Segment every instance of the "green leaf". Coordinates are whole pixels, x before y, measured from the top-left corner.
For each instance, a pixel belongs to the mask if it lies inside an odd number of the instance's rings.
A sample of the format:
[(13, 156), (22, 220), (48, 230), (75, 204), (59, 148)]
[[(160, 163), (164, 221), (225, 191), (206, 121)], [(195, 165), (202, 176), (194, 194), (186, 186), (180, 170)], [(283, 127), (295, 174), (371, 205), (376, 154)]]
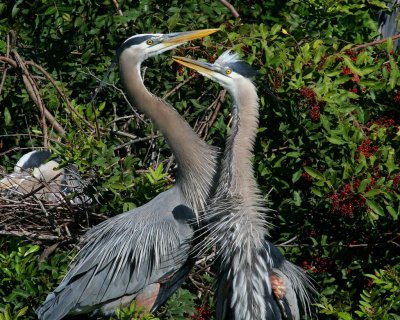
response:
[(393, 218), (393, 220), (397, 221), (396, 220), (398, 219), (399, 213), (400, 212), (396, 212), (393, 207), (389, 206), (386, 206), (386, 208)]
[(373, 189), (364, 194), (365, 197), (368, 198), (372, 198), (376, 196), (377, 195), (382, 193), (382, 190), (378, 189)]
[(40, 250), (40, 246), (36, 245), (32, 245), (24, 254), (24, 258), (25, 257), (30, 254), (36, 252)]
[(319, 180), (325, 180), (325, 179), (321, 173), (320, 173), (315, 169), (311, 167), (304, 167), (304, 170), (310, 175), (314, 178), (318, 179)]
[(11, 121), (11, 115), (8, 108), (6, 106), (4, 109), (4, 113), (5, 125), (8, 126), (10, 125)]
[(327, 135), (326, 139), (331, 143), (337, 145), (342, 145), (346, 143), (346, 142), (337, 137), (328, 137)]
[(339, 312), (338, 315), (339, 319), (346, 320), (352, 320), (352, 316), (349, 313), (345, 312)]
[(384, 216), (384, 211), (382, 207), (376, 202), (372, 200), (368, 200), (367, 198), (366, 202), (369, 208), (371, 209), (377, 214), (381, 216)]

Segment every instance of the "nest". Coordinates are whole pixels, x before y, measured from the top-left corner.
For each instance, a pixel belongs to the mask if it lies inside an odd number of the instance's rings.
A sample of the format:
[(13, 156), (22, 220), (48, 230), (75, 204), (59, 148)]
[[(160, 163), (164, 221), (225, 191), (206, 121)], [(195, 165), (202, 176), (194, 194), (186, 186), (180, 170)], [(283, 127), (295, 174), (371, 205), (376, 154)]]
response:
[(24, 237), (35, 242), (75, 242), (89, 227), (107, 218), (92, 211), (97, 207), (87, 196), (83, 197), (85, 201), (76, 201), (77, 197), (72, 194), (67, 196), (63, 193), (52, 191), (55, 188), (49, 188), (49, 184), (38, 183), (35, 189), (28, 193), (18, 192), (14, 190), (9, 190), (0, 194), (0, 235), (4, 235)]

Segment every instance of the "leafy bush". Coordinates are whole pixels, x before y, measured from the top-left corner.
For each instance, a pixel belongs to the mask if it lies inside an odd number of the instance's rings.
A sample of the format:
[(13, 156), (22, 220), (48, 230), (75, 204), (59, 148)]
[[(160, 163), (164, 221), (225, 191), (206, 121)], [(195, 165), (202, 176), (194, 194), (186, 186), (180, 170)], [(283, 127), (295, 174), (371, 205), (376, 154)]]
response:
[(40, 248), (38, 245), (28, 244), (15, 238), (0, 238), (0, 245), (1, 251), (0, 256), (0, 319), (4, 320), (13, 319), (35, 319), (37, 318), (34, 312), (40, 303), (43, 302), (50, 290), (61, 281), (64, 275), (70, 259), (66, 253), (57, 253), (48, 258), (40, 262)]

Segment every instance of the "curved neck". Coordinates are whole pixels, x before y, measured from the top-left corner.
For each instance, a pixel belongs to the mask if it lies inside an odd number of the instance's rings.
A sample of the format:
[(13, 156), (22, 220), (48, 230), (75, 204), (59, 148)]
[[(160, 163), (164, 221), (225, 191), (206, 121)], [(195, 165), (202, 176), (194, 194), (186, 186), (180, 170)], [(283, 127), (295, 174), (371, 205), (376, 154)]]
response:
[(140, 72), (141, 60), (138, 60), (130, 51), (126, 50), (121, 53), (119, 60), (120, 74), (129, 96), (139, 110), (149, 117), (161, 132), (167, 141), (176, 159), (178, 166), (178, 171), (177, 184), (181, 187), (185, 197), (191, 207), (196, 210), (203, 207), (211, 189), (216, 165), (216, 151), (199, 138), (183, 118), (179, 115), (177, 111), (161, 99), (155, 96), (148, 91), (144, 85)]
[(241, 84), (237, 86), (238, 91), (235, 95), (231, 93), (235, 104), (232, 108), (233, 121), (231, 131), (227, 141), (227, 145), (225, 150), (223, 170), (228, 171), (226, 176), (230, 177), (229, 188), (234, 194), (238, 194), (245, 202), (251, 201), (255, 193), (259, 193), (254, 176), (252, 160), (253, 160), (253, 149), (258, 127), (259, 105), (256, 89), (252, 83), (247, 80), (241, 80)]

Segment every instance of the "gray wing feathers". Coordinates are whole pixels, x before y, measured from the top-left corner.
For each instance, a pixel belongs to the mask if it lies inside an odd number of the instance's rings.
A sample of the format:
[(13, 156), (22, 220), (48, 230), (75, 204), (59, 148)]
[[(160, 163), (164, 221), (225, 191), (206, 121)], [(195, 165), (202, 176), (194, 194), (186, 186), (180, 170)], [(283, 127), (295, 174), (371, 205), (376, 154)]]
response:
[[(194, 232), (186, 221), (176, 220), (172, 214), (175, 204), (167, 201), (163, 203), (163, 212), (159, 209), (157, 197), (152, 201), (137, 209), (117, 216), (107, 220), (94, 228), (86, 235), (83, 247), (74, 260), (67, 275), (56, 290), (49, 295), (44, 303), (38, 310), (39, 319), (46, 319), (57, 320), (69, 313), (87, 312), (113, 302), (126, 296), (133, 296), (147, 285), (158, 281), (175, 273), (184, 265), (188, 257), (191, 247), (190, 241)], [(161, 200), (166, 196), (161, 194)], [(185, 207), (181, 205), (177, 207)]]

